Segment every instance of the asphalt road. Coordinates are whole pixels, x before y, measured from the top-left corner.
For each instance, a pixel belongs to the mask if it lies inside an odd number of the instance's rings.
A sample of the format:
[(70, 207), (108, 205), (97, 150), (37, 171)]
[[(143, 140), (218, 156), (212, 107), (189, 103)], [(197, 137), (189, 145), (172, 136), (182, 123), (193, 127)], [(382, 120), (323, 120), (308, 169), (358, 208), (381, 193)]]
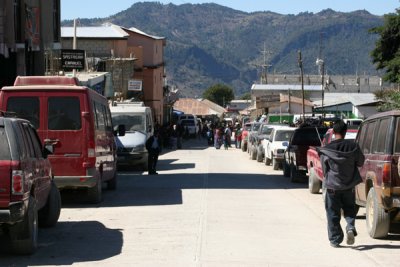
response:
[(63, 207), (59, 223), (53, 228), (39, 230), (39, 250), (33, 256), (16, 256), (9, 253), (6, 238), (0, 234), (0, 266), (186, 266), (386, 266), (400, 266), (400, 234), (393, 234), (383, 240), (371, 239), (365, 230), (365, 209), (361, 208), (356, 224), (359, 234), (354, 245), (332, 248), (327, 238), (326, 221), (321, 194), (310, 195), (306, 183), (293, 184), (282, 175), (282, 171), (273, 171), (271, 167), (249, 159), (248, 154), (238, 149), (218, 150), (207, 146), (203, 140), (191, 140), (184, 143), (182, 150), (166, 151), (161, 155), (158, 167), (159, 175), (149, 176), (138, 171), (119, 171), (118, 190), (104, 192), (104, 202), (98, 205), (83, 204), (79, 193), (63, 193)]

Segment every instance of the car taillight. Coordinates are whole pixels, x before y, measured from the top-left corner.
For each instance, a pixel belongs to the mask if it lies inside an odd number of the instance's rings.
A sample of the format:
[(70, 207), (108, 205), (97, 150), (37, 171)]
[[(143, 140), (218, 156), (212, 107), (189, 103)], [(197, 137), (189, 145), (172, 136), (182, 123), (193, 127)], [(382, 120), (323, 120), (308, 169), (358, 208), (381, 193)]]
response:
[(391, 181), (391, 163), (387, 162), (389, 163), (385, 163), (383, 164), (382, 173), (382, 182), (385, 183), (390, 183)]
[(23, 171), (19, 170), (13, 170), (12, 173), (12, 194), (17, 195), (22, 195), (24, 192), (24, 175)]

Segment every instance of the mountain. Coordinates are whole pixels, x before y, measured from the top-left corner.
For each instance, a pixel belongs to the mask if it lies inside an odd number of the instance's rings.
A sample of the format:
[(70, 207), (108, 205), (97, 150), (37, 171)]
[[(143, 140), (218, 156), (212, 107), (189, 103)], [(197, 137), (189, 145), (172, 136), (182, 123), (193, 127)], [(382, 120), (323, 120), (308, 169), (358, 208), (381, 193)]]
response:
[[(215, 83), (223, 83), (232, 87), (237, 97), (248, 92), (252, 84), (259, 79), (261, 72), (261, 65), (271, 65), (267, 71), (282, 74), (299, 74), (298, 51), (302, 52), (304, 74), (319, 74), (315, 61), (321, 53), (328, 75), (363, 74), (377, 75), (369, 54), (374, 47), (378, 36), (368, 33), (369, 29), (383, 24), (383, 17), (373, 15), (365, 11), (357, 11), (349, 13), (336, 12), (330, 9), (315, 13), (304, 12), (297, 15), (283, 15), (271, 12), (243, 12), (215, 4), (186, 4), (178, 5), (153, 2), (142, 2), (134, 4), (126, 10), (106, 18), (80, 19), (81, 26), (93, 26), (108, 22), (127, 27), (135, 27), (149, 34), (166, 37), (165, 55), (167, 78), (170, 85), (176, 85), (183, 95), (192, 96), (196, 95), (201, 96), (203, 91)], [(73, 21), (62, 21), (63, 26), (71, 26)], [(261, 53), (267, 50), (271, 53)]]

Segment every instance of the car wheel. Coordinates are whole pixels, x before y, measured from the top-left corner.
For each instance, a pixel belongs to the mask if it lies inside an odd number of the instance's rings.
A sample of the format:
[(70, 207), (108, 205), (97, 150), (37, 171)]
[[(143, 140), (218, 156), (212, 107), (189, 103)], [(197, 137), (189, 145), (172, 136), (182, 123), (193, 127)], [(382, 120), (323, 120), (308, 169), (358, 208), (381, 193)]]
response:
[(290, 167), (287, 163), (285, 159), (283, 161), (283, 173), (284, 177), (289, 177), (290, 175)]
[(317, 177), (313, 168), (310, 168), (309, 173), (308, 185), (310, 193), (315, 194), (319, 193), (319, 192), (321, 188), (321, 183), (319, 179)]
[(389, 231), (390, 223), (390, 217), (389, 213), (382, 208), (378, 202), (375, 189), (372, 187), (368, 193), (366, 207), (366, 218), (367, 230), (371, 238), (383, 238), (387, 236)]
[(54, 226), (57, 222), (59, 218), (61, 209), (61, 198), (60, 193), (54, 181), (51, 182), (51, 187), (47, 200), (46, 204), (43, 208), (39, 210), (38, 214), (39, 222), (39, 226), (42, 227), (50, 227)]
[(262, 162), (263, 160), (263, 154), (261, 150), (262, 149), (257, 149), (257, 157), (256, 158), (257, 162)]
[(297, 176), (299, 176), (295, 166), (293, 165), (291, 165), (290, 168), (290, 182), (295, 183), (299, 181), (299, 177)]
[(117, 172), (115, 171), (113, 176), (111, 180), (107, 181), (107, 189), (112, 190), (116, 190), (117, 186)]
[(24, 217), (23, 221), (16, 224), (10, 227), (9, 231), (11, 242), (13, 252), (17, 254), (31, 254), (37, 249), (38, 227), (38, 213), (36, 205), (36, 201), (34, 197), (30, 196), (29, 201), (28, 208)]
[(279, 163), (273, 155), (271, 156), (272, 158), (272, 162), (273, 170), (278, 170), (279, 168)]
[(96, 204), (101, 202), (102, 200), (102, 182), (101, 177), (99, 177), (95, 186), (91, 188), (88, 188), (87, 197), (88, 195), (88, 201), (91, 203)]
[(251, 158), (252, 160), (256, 160), (257, 156), (257, 149), (253, 144), (251, 151)]
[(266, 165), (268, 166), (271, 165), (271, 158), (270, 158), (266, 156), (265, 159), (266, 157), (265, 164)]

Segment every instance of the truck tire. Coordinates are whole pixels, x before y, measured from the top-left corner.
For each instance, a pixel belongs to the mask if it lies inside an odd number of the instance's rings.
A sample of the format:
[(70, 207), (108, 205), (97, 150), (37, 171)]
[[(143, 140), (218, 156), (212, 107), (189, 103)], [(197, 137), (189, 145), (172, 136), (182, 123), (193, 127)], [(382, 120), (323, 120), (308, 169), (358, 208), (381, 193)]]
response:
[(285, 159), (283, 161), (283, 173), (284, 177), (290, 177), (290, 167), (287, 163)]
[(321, 184), (320, 180), (317, 177), (313, 168), (311, 167), (309, 171), (309, 174), (308, 185), (310, 193), (315, 194), (319, 193), (319, 192), (321, 188)]
[(57, 222), (59, 218), (61, 209), (61, 198), (60, 193), (57, 187), (54, 182), (53, 180), (51, 183), (51, 187), (46, 204), (43, 208), (39, 210), (38, 214), (39, 224), (40, 227), (50, 227), (54, 226)]
[(107, 189), (110, 190), (116, 190), (117, 186), (117, 172), (115, 172), (112, 178), (112, 180), (111, 178), (108, 182), (107, 180)]
[(295, 183), (299, 182), (299, 176), (295, 166), (293, 165), (291, 165), (290, 168), (290, 182)]
[(9, 233), (11, 241), (12, 251), (17, 254), (25, 255), (32, 254), (37, 248), (38, 240), (37, 242), (38, 234), (38, 213), (36, 205), (36, 201), (34, 197), (30, 195), (28, 207), (23, 221), (18, 223), (14, 225), (9, 227)]
[(280, 163), (277, 161), (273, 154), (272, 154), (271, 158), (272, 156), (272, 162), (273, 170), (278, 170), (279, 168)]
[(95, 204), (100, 203), (102, 200), (102, 180), (100, 176), (95, 186), (91, 188), (88, 188), (87, 194), (88, 200), (90, 203)]
[(366, 218), (367, 230), (371, 238), (383, 238), (387, 236), (389, 232), (390, 224), (390, 214), (387, 212), (379, 205), (376, 194), (375, 190), (372, 186), (368, 193), (366, 207)]
[(244, 153), (247, 149), (247, 143), (246, 143), (243, 141), (242, 140), (241, 147), (241, 149)]

